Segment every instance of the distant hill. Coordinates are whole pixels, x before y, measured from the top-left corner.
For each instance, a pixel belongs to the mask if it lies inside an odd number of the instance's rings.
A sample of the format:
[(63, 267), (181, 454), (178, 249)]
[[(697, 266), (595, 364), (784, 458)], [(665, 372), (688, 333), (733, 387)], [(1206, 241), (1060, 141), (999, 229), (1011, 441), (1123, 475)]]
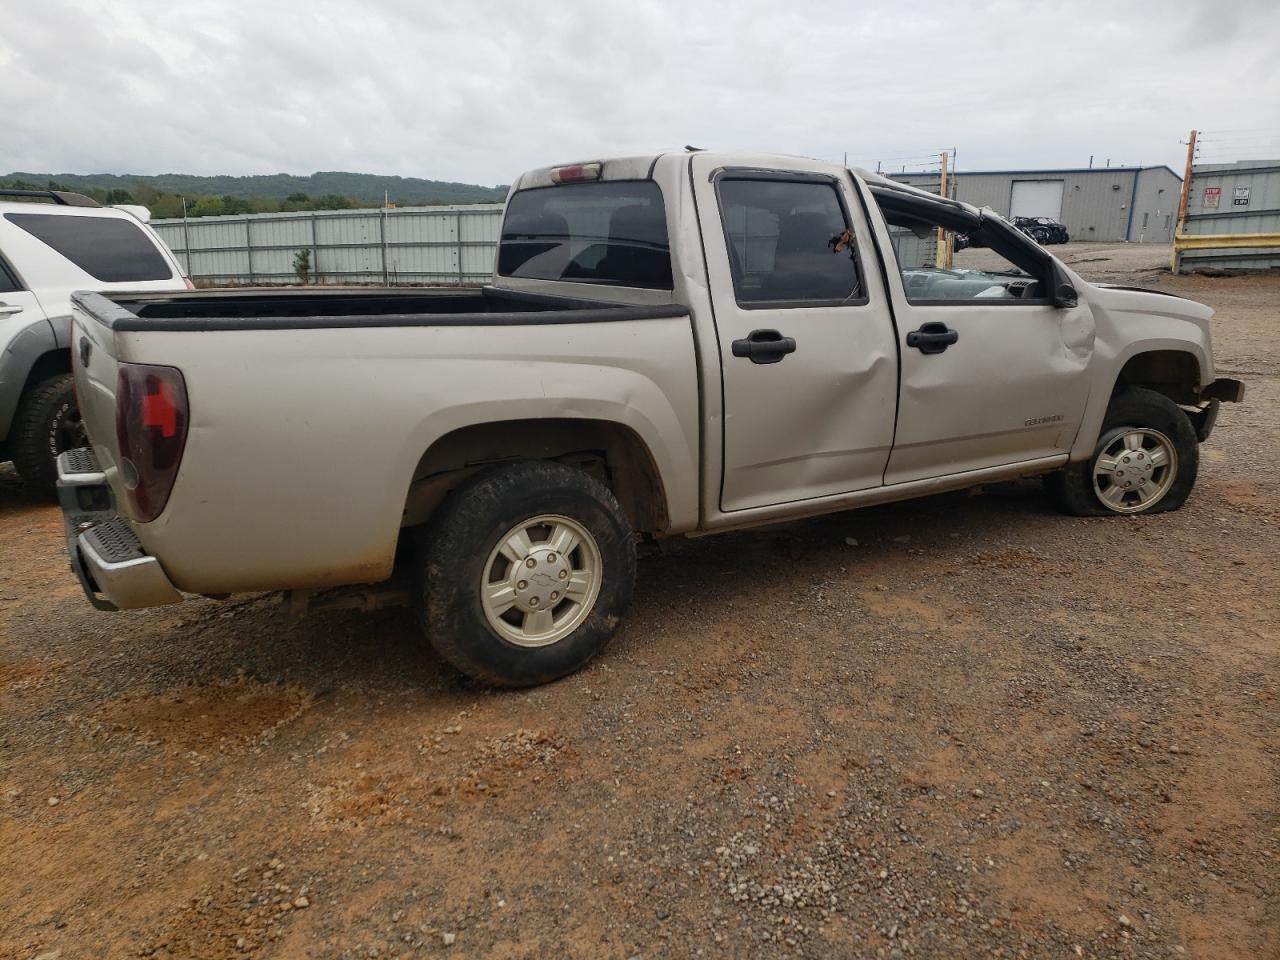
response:
[(200, 176), (181, 174), (137, 175), (14, 172), (0, 177), (0, 181), (17, 180), (43, 184), (51, 180), (77, 191), (135, 191), (140, 184), (163, 194), (283, 200), (292, 195), (304, 194), (314, 197), (329, 195), (356, 199), (379, 207), (386, 196), (397, 205), (454, 204), (504, 201), (507, 191), (506, 185), (491, 187), (418, 178), (342, 172), (319, 172), (306, 176), (279, 174), (247, 176)]

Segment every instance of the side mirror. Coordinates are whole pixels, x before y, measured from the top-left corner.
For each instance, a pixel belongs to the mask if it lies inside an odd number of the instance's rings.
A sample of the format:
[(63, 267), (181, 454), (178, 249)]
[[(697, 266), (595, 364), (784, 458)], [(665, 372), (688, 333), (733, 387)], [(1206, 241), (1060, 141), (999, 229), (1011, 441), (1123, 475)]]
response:
[(1078, 297), (1077, 292), (1073, 285), (1065, 281), (1059, 283), (1056, 287), (1054, 294), (1054, 306), (1066, 308), (1078, 306)]

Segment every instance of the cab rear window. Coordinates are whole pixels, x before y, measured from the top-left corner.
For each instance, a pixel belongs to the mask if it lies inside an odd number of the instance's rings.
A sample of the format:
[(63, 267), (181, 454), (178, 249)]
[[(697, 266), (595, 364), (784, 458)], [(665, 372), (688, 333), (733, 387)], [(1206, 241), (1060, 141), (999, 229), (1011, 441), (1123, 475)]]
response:
[(4, 216), (15, 225), (35, 237), (94, 278), (104, 282), (135, 282), (172, 279), (173, 274), (171, 267), (150, 239), (138, 225), (123, 218), (109, 217), (26, 213), (8, 213)]
[(672, 268), (664, 204), (660, 188), (653, 181), (616, 181), (571, 184), (520, 191), (511, 196), (504, 220), (498, 254), (498, 274), (505, 277), (571, 281), (655, 289), (673, 289)]

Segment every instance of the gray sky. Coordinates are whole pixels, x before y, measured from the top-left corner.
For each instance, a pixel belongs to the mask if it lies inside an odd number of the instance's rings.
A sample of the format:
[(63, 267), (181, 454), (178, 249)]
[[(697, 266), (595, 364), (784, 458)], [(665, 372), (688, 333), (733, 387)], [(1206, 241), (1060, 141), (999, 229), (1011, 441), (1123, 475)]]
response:
[(1253, 159), (1280, 154), (1280, 4), (1274, 0), (1115, 0), (1108, 2), (828, 2), (752, 0), (707, 4), (675, 0), (498, 2), (494, 0), (111, 0), (0, 0), (0, 171), (240, 174), (337, 170), (395, 174), (490, 184), (508, 182), (525, 167), (682, 145), (793, 153), (874, 165), (877, 159), (920, 157), (954, 145), (961, 170), (1103, 163), (1168, 163), (1181, 173), (1186, 133), (1193, 126), (1209, 131), (1205, 159)]

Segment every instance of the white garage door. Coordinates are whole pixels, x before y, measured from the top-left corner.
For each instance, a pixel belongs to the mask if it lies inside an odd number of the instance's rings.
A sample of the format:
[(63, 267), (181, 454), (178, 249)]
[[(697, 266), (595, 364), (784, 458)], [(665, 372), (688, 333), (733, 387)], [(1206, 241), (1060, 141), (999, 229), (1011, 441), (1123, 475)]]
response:
[(1060, 222), (1064, 181), (1060, 180), (1027, 180), (1012, 182), (1011, 217), (1047, 217)]

